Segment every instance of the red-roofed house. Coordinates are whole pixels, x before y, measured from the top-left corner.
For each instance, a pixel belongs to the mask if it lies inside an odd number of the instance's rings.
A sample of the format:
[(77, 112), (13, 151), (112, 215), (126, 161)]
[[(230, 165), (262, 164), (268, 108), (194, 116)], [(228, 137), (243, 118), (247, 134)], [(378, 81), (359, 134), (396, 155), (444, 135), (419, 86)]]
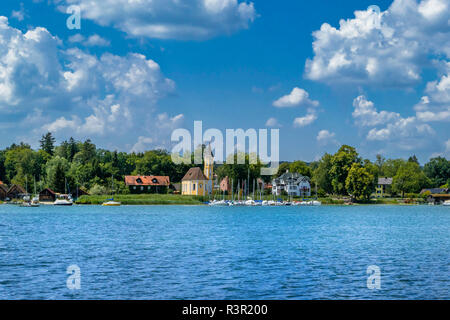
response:
[(134, 194), (151, 193), (167, 193), (168, 188), (170, 185), (170, 178), (167, 176), (125, 176), (125, 184), (129, 187), (130, 193)]

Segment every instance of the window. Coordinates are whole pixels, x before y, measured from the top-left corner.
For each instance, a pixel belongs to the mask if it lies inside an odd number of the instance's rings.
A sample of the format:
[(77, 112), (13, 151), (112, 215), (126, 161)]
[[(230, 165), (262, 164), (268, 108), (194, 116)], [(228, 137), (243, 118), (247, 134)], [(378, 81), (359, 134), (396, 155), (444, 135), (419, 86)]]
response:
[(143, 185), (142, 187), (141, 185), (141, 191), (145, 190), (144, 189)]
[(196, 186), (197, 185), (193, 184), (193, 190), (195, 191)]
[(133, 186), (133, 189), (136, 190), (136, 186)]
[(202, 188), (202, 184), (199, 184), (199, 188)]

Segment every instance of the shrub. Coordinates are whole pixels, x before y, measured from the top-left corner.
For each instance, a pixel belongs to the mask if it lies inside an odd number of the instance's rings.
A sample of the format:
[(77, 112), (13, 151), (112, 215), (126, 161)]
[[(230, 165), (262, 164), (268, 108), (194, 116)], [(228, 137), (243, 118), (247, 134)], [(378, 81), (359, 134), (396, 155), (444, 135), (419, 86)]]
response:
[(106, 187), (102, 186), (98, 184), (96, 184), (90, 189), (89, 193), (92, 195), (103, 195), (107, 194), (107, 190)]

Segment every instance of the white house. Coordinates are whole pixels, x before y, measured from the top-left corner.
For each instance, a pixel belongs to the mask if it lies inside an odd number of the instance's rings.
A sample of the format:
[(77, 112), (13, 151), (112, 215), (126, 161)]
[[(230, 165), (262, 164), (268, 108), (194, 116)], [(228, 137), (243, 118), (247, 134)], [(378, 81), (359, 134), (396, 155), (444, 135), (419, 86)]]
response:
[(302, 175), (298, 173), (291, 173), (287, 171), (287, 172), (282, 175), (278, 178), (274, 179), (272, 183), (272, 194), (279, 196), (285, 191), (288, 195), (293, 196), (297, 196), (302, 197), (307, 196), (307, 197), (311, 196), (311, 188), (309, 178)]

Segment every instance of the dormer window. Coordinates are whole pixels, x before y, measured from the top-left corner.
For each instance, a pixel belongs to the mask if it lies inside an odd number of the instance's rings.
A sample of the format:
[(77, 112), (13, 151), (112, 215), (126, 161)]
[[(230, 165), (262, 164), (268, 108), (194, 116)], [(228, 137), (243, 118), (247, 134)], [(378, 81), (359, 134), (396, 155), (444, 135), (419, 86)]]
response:
[(136, 181), (137, 183), (142, 184), (143, 183), (141, 178), (137, 178)]
[(156, 184), (157, 182), (158, 184), (158, 180), (155, 178), (151, 181)]

